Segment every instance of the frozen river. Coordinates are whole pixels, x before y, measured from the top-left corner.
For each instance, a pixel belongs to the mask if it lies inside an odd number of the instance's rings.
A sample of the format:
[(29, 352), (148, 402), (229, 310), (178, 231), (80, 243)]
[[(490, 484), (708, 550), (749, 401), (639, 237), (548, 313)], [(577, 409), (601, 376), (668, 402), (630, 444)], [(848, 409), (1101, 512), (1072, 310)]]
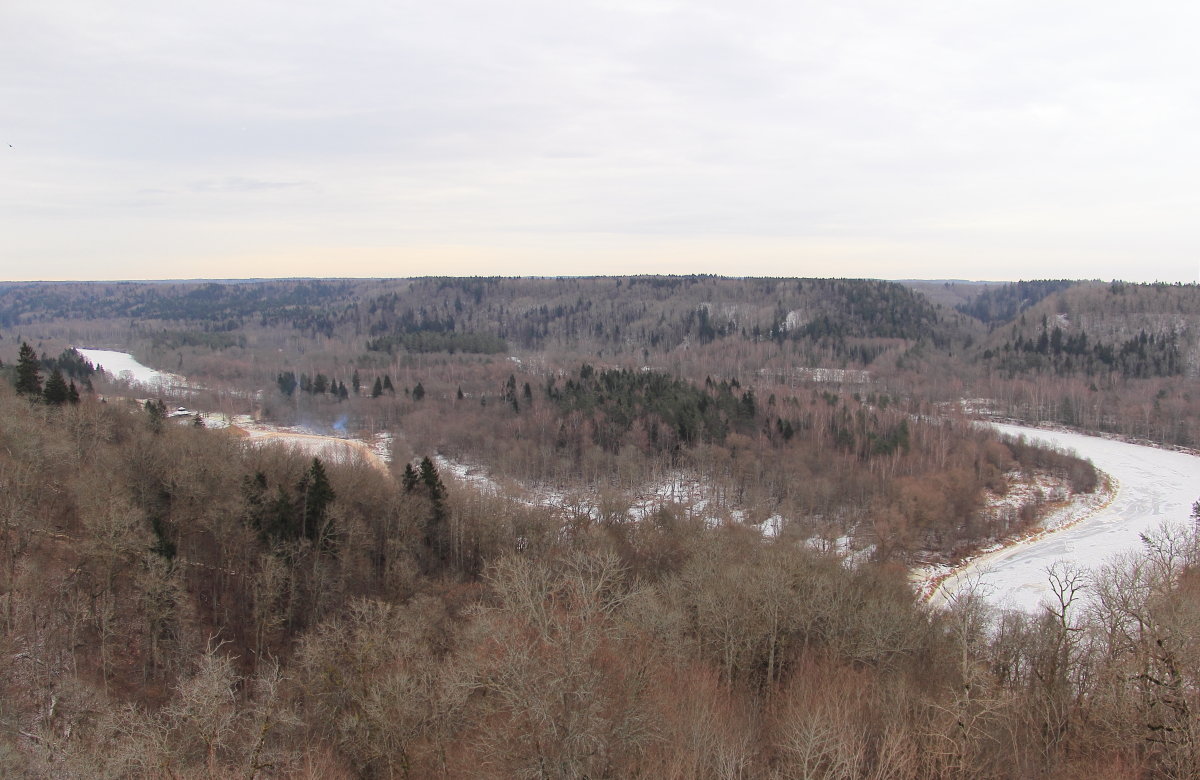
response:
[(1154, 529), (1166, 521), (1188, 522), (1192, 505), (1200, 496), (1200, 457), (1188, 454), (1078, 434), (997, 424), (999, 431), (1075, 451), (1112, 477), (1117, 489), (1112, 503), (1072, 526), (1037, 539), (981, 556), (947, 579), (934, 602), (961, 587), (967, 577), (979, 579), (984, 596), (996, 606), (1034, 611), (1050, 592), (1046, 570), (1058, 560), (1070, 561), (1093, 571), (1116, 553), (1142, 549), (1140, 535)]
[(139, 384), (152, 386), (171, 385), (181, 385), (184, 381), (182, 377), (153, 369), (141, 364), (128, 353), (108, 350), (81, 348), (75, 347), (76, 350), (95, 366), (102, 367), (104, 371), (115, 378)]

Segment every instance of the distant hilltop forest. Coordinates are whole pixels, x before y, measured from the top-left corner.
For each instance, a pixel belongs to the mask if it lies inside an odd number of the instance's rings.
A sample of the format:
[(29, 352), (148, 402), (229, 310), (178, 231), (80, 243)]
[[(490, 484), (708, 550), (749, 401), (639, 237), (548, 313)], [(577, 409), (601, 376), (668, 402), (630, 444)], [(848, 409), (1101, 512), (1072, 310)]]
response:
[(890, 362), (918, 345), (958, 350), (967, 361), (989, 361), (1001, 371), (1148, 377), (1194, 374), (1200, 369), (1195, 322), (1200, 313), (1200, 298), (1194, 285), (1149, 285), (1052, 280), (977, 284), (834, 279), (734, 279), (708, 276), (580, 277), (572, 278), (435, 277), (397, 280), (303, 280), (165, 283), (12, 283), (0, 286), (0, 329), (69, 320), (127, 320), (162, 347), (245, 348), (247, 333), (263, 329), (292, 329), (306, 336), (357, 340), (362, 349), (387, 352), (492, 354), (559, 349), (626, 355), (735, 343), (770, 343), (814, 366), (868, 368), (882, 359)]

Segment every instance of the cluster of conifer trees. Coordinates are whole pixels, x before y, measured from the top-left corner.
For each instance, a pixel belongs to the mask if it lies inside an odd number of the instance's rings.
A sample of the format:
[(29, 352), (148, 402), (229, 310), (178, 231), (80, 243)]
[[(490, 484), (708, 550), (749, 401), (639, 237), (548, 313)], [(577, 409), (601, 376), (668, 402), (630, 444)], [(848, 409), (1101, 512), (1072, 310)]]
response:
[[(340, 400), (347, 400), (352, 394), (356, 397), (362, 394), (364, 389), (359, 372), (355, 370), (351, 378), (351, 388), (347, 388), (344, 380), (332, 379), (319, 372), (311, 377), (306, 373), (300, 373), (298, 377), (294, 371), (280, 372), (276, 378), (276, 385), (282, 395), (291, 398), (297, 390), (303, 393), (318, 396), (328, 394)], [(372, 398), (378, 398), (385, 392), (395, 396), (395, 388), (389, 375), (385, 374), (381, 377), (377, 376), (369, 392)]]
[[(75, 374), (83, 376), (89, 391), (91, 385), (89, 376), (94, 369), (74, 350), (65, 351), (58, 360), (45, 361), (50, 364), (50, 373), (43, 386), (41, 376), (42, 364), (32, 347), (23, 342), (19, 350), (17, 361), (13, 368), (14, 386), (18, 394), (53, 405), (76, 404), (80, 402), (80, 394), (75, 382)], [(69, 381), (64, 375), (64, 367), (71, 377)]]

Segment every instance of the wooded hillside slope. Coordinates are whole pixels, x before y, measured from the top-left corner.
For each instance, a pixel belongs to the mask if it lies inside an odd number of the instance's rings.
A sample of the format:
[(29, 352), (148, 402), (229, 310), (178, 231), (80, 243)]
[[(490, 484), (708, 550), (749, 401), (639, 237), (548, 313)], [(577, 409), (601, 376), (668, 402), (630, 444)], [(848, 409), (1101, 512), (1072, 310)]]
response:
[(1189, 776), (1196, 765), (1196, 698), (1200, 683), (1194, 535), (1148, 538), (1149, 557), (1107, 571), (1092, 612), (1070, 607), (1080, 581), (1068, 568), (1056, 572), (1060, 606), (1040, 616), (992, 615), (968, 593), (944, 613), (922, 608), (897, 569), (847, 561), (739, 528), (711, 529), (665, 510), (641, 523), (562, 524), (544, 511), (483, 496), (446, 480), (426, 461), (393, 479), (364, 464), (336, 466), (272, 448), (248, 447), (228, 433), (166, 424), (143, 408), (83, 400), (77, 405), (34, 404), (0, 386), (0, 550), (0, 762), (11, 777), (803, 777), (976, 778)]

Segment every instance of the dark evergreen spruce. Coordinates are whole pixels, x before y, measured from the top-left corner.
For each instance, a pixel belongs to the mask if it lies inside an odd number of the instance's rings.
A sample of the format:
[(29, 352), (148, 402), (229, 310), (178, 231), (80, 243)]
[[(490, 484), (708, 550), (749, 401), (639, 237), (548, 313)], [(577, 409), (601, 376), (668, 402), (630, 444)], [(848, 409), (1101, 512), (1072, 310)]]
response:
[(43, 399), (47, 404), (60, 406), (68, 402), (70, 398), (70, 391), (61, 370), (55, 368), (46, 382), (43, 394)]
[(405, 465), (402, 479), (405, 492), (411, 493), (416, 487), (419, 481), (419, 477), (416, 471), (413, 467), (411, 463)]
[(35, 352), (27, 343), (22, 342), (19, 352), (16, 370), (16, 389), (19, 394), (37, 398), (41, 395), (40, 365)]
[(314, 457), (310, 467), (297, 486), (300, 514), (302, 523), (301, 532), (303, 536), (315, 542), (326, 542), (324, 527), (328, 505), (337, 497), (328, 479), (323, 465), (319, 459)]
[(445, 570), (450, 562), (451, 543), (447, 509), (445, 503), (445, 488), (430, 458), (427, 456), (422, 458), (419, 469), (420, 482), (426, 490), (431, 504), (430, 513), (425, 525), (422, 543), (424, 552), (423, 569), (428, 574), (436, 574)]

